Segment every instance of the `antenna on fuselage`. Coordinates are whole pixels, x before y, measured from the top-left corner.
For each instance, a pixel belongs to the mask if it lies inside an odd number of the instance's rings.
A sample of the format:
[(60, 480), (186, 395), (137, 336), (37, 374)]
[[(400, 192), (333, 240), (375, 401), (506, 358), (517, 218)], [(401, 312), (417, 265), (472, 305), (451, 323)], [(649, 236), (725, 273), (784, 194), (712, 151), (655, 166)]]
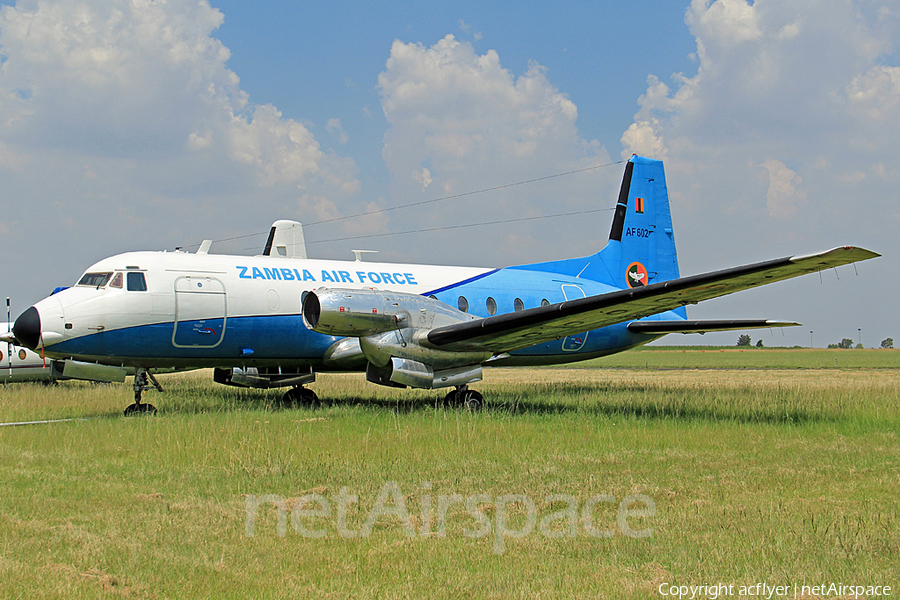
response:
[[(11, 361), (12, 343), (8, 341), (7, 346), (7, 356), (9, 375), (9, 381), (13, 380), (12, 379), (12, 366)], [(12, 331), (11, 317), (10, 304), (10, 297), (6, 297), (7, 311), (7, 319), (8, 331)]]
[(350, 250), (355, 256), (355, 262), (362, 262), (362, 255), (366, 253), (377, 253), (377, 250)]

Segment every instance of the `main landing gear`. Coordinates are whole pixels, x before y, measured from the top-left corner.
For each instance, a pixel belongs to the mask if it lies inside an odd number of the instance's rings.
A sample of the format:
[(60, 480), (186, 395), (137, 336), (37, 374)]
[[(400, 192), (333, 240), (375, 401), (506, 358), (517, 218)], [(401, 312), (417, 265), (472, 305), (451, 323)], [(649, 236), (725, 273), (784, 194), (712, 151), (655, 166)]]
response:
[(282, 404), (287, 407), (316, 407), (320, 406), (320, 401), (317, 395), (311, 390), (301, 386), (290, 388), (283, 396), (282, 399)]
[(137, 368), (134, 377), (134, 404), (127, 407), (124, 411), (124, 416), (142, 415), (146, 414), (155, 415), (157, 411), (156, 407), (151, 404), (143, 403), (141, 399), (143, 391), (154, 389), (161, 392), (163, 391), (162, 387), (153, 375), (147, 370), (143, 368)]
[(461, 386), (457, 386), (455, 390), (450, 392), (444, 397), (444, 406), (460, 406), (472, 411), (476, 411), (481, 410), (484, 406), (484, 397), (477, 391), (468, 389), (466, 384)]

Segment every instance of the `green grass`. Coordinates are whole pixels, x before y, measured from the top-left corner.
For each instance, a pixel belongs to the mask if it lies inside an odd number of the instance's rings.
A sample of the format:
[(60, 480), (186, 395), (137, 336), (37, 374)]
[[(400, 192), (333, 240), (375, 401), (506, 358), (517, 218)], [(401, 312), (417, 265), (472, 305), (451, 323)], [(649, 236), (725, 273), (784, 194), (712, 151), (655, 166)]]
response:
[(682, 369), (840, 369), (855, 368), (878, 369), (900, 369), (900, 350), (870, 349), (831, 349), (731, 347), (709, 347), (645, 346), (633, 350), (590, 361), (572, 364), (576, 368)]
[[(272, 598), (325, 597), (388, 598), (659, 598), (659, 584), (782, 584), (857, 583), (897, 587), (900, 568), (900, 505), (896, 500), (900, 471), (900, 368), (731, 368), (713, 361), (701, 371), (672, 369), (664, 352), (629, 353), (661, 357), (662, 364), (629, 368), (489, 370), (479, 387), (489, 404), (481, 413), (434, 408), (439, 392), (391, 390), (366, 384), (361, 376), (325, 375), (313, 386), (326, 403), (318, 410), (279, 410), (276, 394), (214, 386), (207, 372), (161, 377), (167, 393), (146, 395), (160, 408), (158, 417), (125, 419), (118, 416), (130, 399), (130, 386), (97, 387), (70, 382), (52, 388), (25, 384), (0, 390), (0, 421), (69, 417), (101, 417), (83, 421), (0, 429), (0, 597)], [(566, 507), (547, 500), (557, 493), (577, 502), (576, 537), (547, 537), (536, 528), (522, 538), (498, 538), (466, 536), (479, 523), (459, 503), (447, 509), (445, 536), (435, 533), (439, 496), (485, 494), (479, 507), (492, 527), (501, 512), (515, 529), (527, 524), (522, 504), (496, 505), (503, 495), (522, 494), (533, 500), (539, 520)], [(360, 497), (347, 511), (347, 529), (361, 530), (381, 491), (394, 489), (404, 500), (415, 535), (408, 536), (398, 516), (379, 516), (369, 536), (348, 538), (338, 535), (336, 509), (341, 488)], [(632, 529), (653, 529), (649, 538), (624, 536), (617, 523), (617, 502), (639, 493), (655, 502), (656, 515), (628, 518)], [(282, 497), (288, 509), (285, 537), (277, 535), (277, 510), (270, 504), (259, 505), (253, 537), (246, 536), (248, 497)], [(602, 493), (616, 500), (597, 502), (592, 522), (613, 537), (589, 537), (579, 516), (586, 501)], [(300, 517), (299, 499), (309, 493), (329, 501), (330, 517)], [(291, 508), (301, 525), (327, 534), (315, 540), (296, 533)], [(550, 528), (559, 532), (567, 521), (557, 518)]]

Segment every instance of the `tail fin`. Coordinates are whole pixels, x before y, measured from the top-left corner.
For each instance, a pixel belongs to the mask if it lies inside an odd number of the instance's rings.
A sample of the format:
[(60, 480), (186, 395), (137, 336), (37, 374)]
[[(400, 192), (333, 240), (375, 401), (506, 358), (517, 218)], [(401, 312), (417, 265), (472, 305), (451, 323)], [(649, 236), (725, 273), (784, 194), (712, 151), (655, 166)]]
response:
[(608, 243), (601, 251), (587, 257), (512, 267), (545, 271), (594, 280), (619, 288), (637, 287), (680, 277), (663, 165), (661, 161), (635, 156), (627, 162)]
[[(638, 287), (652, 283), (679, 278), (679, 271), (663, 162), (634, 155), (627, 163), (608, 243), (595, 257), (603, 264), (605, 273), (617, 287)], [(597, 274), (596, 280), (604, 281), (602, 272)], [(583, 276), (592, 278), (588, 268)]]

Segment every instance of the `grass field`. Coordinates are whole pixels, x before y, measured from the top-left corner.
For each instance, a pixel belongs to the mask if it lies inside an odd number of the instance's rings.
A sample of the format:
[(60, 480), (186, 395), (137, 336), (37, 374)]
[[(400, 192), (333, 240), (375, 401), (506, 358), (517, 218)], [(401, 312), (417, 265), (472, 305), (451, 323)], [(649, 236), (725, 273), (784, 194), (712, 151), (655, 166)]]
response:
[[(9, 598), (668, 598), (673, 586), (733, 585), (722, 597), (761, 597), (740, 586), (891, 585), (893, 597), (900, 592), (900, 352), (843, 350), (684, 351), (670, 348), (630, 352), (570, 368), (490, 369), (479, 388), (489, 403), (481, 413), (434, 407), (438, 392), (387, 389), (366, 384), (360, 375), (323, 375), (313, 387), (325, 402), (320, 409), (280, 409), (277, 394), (216, 386), (208, 371), (160, 377), (167, 393), (147, 395), (159, 408), (158, 417), (121, 418), (132, 391), (128, 385), (100, 387), (71, 382), (52, 387), (24, 384), (0, 390), (0, 422), (78, 417), (86, 420), (0, 429), (0, 597)], [(851, 597), (810, 590), (804, 597)]]

